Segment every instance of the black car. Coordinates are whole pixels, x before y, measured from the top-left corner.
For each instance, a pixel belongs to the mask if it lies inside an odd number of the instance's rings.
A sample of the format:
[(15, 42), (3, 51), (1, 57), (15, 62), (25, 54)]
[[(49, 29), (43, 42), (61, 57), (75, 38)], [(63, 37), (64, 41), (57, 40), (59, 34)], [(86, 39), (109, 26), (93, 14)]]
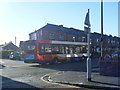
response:
[(19, 52), (11, 52), (9, 56), (10, 59), (21, 59), (21, 56)]

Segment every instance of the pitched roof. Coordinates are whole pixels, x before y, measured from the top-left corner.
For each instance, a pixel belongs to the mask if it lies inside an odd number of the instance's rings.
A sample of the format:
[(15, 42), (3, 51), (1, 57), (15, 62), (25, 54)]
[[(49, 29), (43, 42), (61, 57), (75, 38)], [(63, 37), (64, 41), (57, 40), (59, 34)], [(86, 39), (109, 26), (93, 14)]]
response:
[(2, 49), (13, 50), (18, 50), (19, 48), (11, 42), (8, 43), (1, 46)]
[(64, 25), (58, 25), (48, 24), (44, 27), (43, 28), (51, 29), (57, 31), (61, 31), (67, 33), (69, 33), (77, 35), (80, 34), (78, 35), (82, 34), (83, 36), (84, 32), (84, 31), (73, 28), (69, 28), (62, 26)]
[(31, 33), (29, 34), (31, 34), (38, 31), (43, 30), (49, 29), (48, 30), (61, 31), (67, 33), (78, 35), (84, 35), (86, 33), (84, 31), (77, 29), (73, 28), (69, 28), (65, 27), (62, 25), (48, 24), (43, 27), (39, 29), (38, 30)]
[[(57, 31), (59, 32), (60, 31), (71, 34), (78, 35), (86, 35), (86, 33), (82, 30), (77, 29), (73, 28), (64, 27), (63, 25), (58, 25), (46, 23), (48, 24), (39, 29), (35, 31), (30, 33), (31, 34), (38, 31), (43, 30), (47, 30), (45, 29)], [(101, 35), (101, 34), (96, 32), (92, 33), (91, 31), (91, 36), (94, 37), (99, 37), (100, 39)], [(115, 38), (120, 39), (119, 37), (114, 37), (106, 35), (103, 35), (103, 37), (107, 38), (111, 38), (111, 39)]]

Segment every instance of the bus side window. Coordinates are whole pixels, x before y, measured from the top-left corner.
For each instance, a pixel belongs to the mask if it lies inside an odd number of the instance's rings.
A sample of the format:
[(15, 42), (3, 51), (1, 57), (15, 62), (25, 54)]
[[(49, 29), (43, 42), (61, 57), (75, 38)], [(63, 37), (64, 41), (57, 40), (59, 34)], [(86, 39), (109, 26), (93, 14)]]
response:
[(59, 49), (59, 54), (64, 54), (65, 52), (64, 45), (58, 45)]
[(62, 54), (65, 54), (65, 48), (63, 47), (61, 47), (61, 50)]
[(69, 54), (69, 49), (66, 45), (65, 49), (65, 53), (68, 54)]
[(80, 53), (80, 47), (78, 45), (75, 49), (75, 53), (78, 54)]
[(82, 46), (82, 53), (85, 53), (86, 51), (86, 47), (84, 46)]
[(58, 45), (52, 45), (52, 54), (59, 54), (59, 49)]
[(50, 45), (45, 45), (45, 53), (51, 53), (52, 51), (52, 49)]
[(73, 47), (69, 48), (70, 54), (73, 54), (73, 48), (71, 48)]

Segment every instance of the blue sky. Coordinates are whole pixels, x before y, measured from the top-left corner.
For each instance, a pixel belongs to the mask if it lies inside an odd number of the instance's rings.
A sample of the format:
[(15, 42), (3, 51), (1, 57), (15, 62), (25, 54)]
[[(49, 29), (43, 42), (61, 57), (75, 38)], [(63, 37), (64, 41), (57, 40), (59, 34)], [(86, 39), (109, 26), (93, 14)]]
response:
[[(48, 23), (59, 25), (62, 25), (66, 27), (72, 27), (74, 28), (83, 30), (84, 28), (84, 24), (85, 16), (87, 12), (88, 9), (90, 9), (90, 18), (91, 28), (91, 32), (96, 32), (100, 33), (100, 2), (3, 2), (5, 3), (0, 3), (0, 44), (3, 43), (11, 41), (14, 43), (14, 39), (16, 35), (17, 39), (17, 45), (19, 45), (19, 41), (24, 41), (29, 39), (29, 35), (28, 34), (42, 27)], [(114, 36), (118, 36), (118, 2), (104, 2), (104, 34), (110, 35), (108, 34), (110, 34)]]

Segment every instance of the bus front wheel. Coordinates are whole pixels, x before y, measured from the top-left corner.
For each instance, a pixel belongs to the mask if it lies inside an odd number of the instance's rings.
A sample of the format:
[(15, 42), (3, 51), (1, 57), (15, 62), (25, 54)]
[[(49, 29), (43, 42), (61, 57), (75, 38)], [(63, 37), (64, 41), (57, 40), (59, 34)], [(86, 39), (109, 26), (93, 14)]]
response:
[(56, 57), (53, 59), (54, 63), (58, 63), (58, 58)]

